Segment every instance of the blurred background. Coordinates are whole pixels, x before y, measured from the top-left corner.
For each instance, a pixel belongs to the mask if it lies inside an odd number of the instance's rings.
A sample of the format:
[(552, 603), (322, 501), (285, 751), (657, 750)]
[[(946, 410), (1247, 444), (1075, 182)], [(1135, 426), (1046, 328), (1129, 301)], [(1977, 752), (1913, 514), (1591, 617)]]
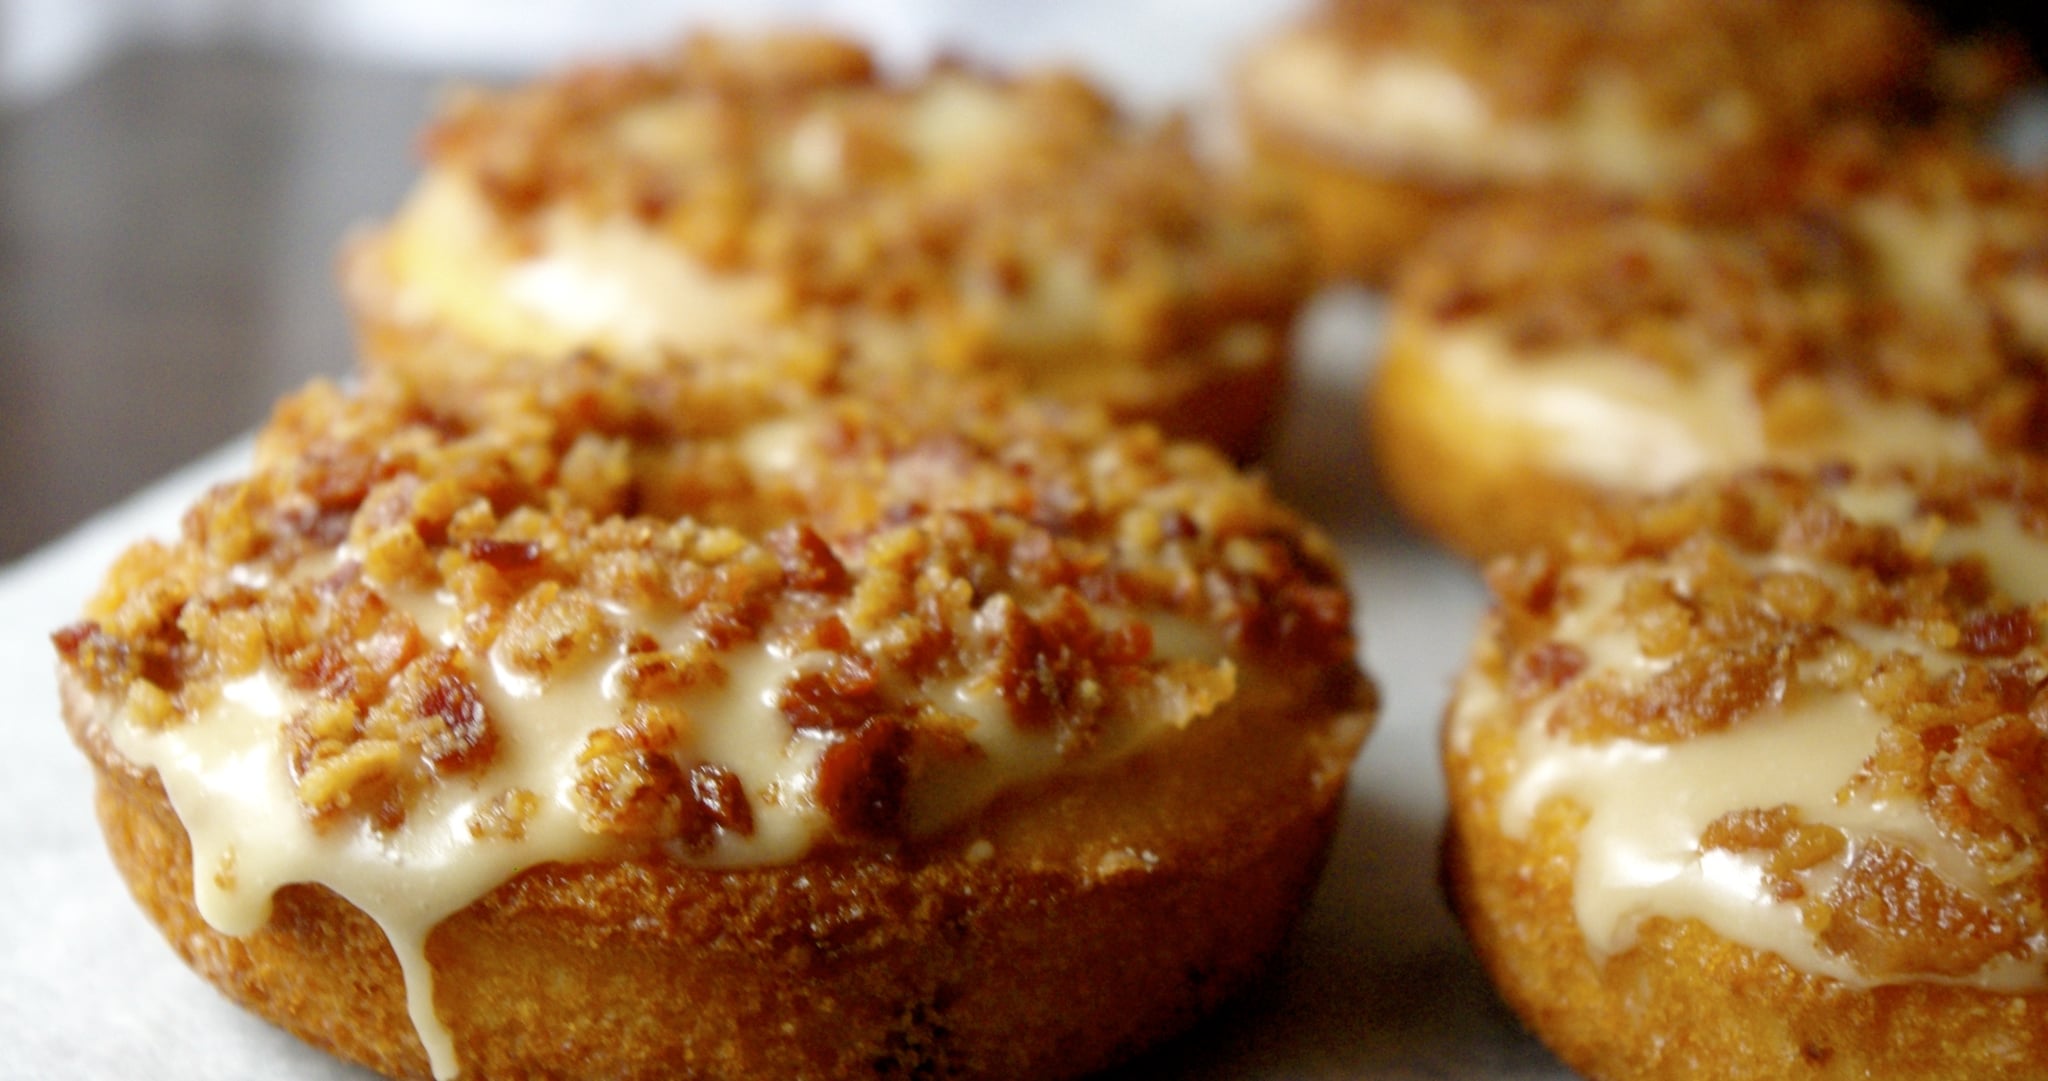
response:
[[(341, 376), (350, 368), (350, 339), (333, 283), (333, 255), (349, 229), (395, 208), (414, 170), (411, 144), (439, 86), (453, 79), (511, 80), (586, 55), (646, 50), (699, 24), (823, 23), (858, 33), (890, 64), (917, 64), (937, 45), (1007, 65), (1055, 60), (1083, 65), (1141, 108), (1214, 98), (1236, 48), (1304, 5), (1302, 0), (185, 0), (0, 0), (0, 563), (20, 555), (169, 470), (261, 422), (275, 398), (317, 375)], [(1976, 25), (2002, 5), (1934, 4), (1955, 25)], [(2048, 12), (2013, 11), (2037, 38)]]
[(350, 369), (350, 336), (333, 280), (334, 255), (348, 230), (392, 211), (414, 174), (412, 142), (440, 87), (453, 80), (506, 81), (588, 56), (648, 50), (699, 25), (825, 24), (858, 33), (892, 65), (918, 64), (938, 45), (1003, 64), (1057, 60), (1084, 65), (1143, 108), (1214, 94), (1236, 44), (1289, 15), (1298, 0), (1122, 0), (1108, 7), (1074, 0), (753, 0), (0, 0), (0, 563), (21, 555), (181, 464), (262, 422), (276, 398), (316, 376), (342, 377)]

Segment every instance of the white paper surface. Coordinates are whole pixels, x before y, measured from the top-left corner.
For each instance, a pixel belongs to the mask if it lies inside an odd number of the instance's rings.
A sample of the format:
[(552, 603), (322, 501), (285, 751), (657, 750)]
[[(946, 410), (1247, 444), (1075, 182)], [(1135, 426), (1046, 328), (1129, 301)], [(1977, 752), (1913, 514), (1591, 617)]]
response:
[[(1270, 981), (1191, 1034), (1113, 1076), (1366, 1081), (1430, 1078), (1549, 1079), (1569, 1077), (1500, 1007), (1455, 930), (1436, 889), (1437, 843), (1444, 808), (1436, 743), (1438, 716), (1482, 602), (1476, 575), (1405, 531), (1372, 491), (1359, 429), (1361, 382), (1378, 326), (1375, 304), (1356, 295), (1324, 299), (1307, 322), (1302, 363), (1268, 471), (1278, 492), (1316, 519), (1341, 544), (1359, 607), (1366, 663), (1383, 690), (1384, 713), (1358, 764), (1327, 875), (1283, 965)], [(65, 736), (55, 696), (49, 631), (75, 619), (83, 599), (121, 547), (147, 534), (169, 536), (183, 507), (209, 484), (241, 472), (249, 447), (242, 440), (153, 487), (60, 542), (0, 573), (0, 699), (14, 706), (10, 736), (0, 757), (0, 848), (10, 859), (0, 878), (0, 951), (7, 975), (0, 985), (0, 1078), (307, 1079), (367, 1078), (230, 1005), (182, 966), (130, 900), (105, 855), (92, 814), (88, 766)]]

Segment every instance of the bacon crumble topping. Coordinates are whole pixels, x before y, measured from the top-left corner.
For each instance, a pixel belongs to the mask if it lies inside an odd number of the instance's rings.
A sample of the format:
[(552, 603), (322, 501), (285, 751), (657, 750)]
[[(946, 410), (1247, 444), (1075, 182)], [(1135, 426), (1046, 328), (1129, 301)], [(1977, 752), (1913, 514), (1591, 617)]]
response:
[[(455, 190), (480, 203), (490, 235), (518, 258), (545, 257), (560, 222), (622, 232), (705, 271), (709, 282), (754, 289), (772, 315), (733, 349), (682, 350), (593, 333), (559, 352), (592, 352), (645, 369), (644, 353), (706, 385), (773, 382), (817, 388), (972, 371), (1015, 377), (1031, 389), (1109, 403), (1115, 413), (1177, 425), (1176, 403), (1283, 362), (1294, 310), (1312, 286), (1305, 240), (1288, 205), (1273, 192), (1205, 165), (1184, 122), (1147, 123), (1121, 114), (1103, 94), (1068, 72), (997, 77), (948, 61), (913, 81), (885, 80), (858, 45), (822, 35), (787, 34), (756, 39), (699, 35), (649, 59), (589, 66), (513, 89), (465, 92), (450, 99), (424, 137), (429, 179), (413, 205), (357, 251), (348, 280), (381, 366), (416, 373), (452, 368), (457, 391), (496, 366), (516, 380), (537, 347), (471, 327), (462, 300), (438, 299), (401, 253), (447, 209), (427, 196)], [(1221, 430), (1208, 435), (1246, 453), (1251, 437)], [(741, 304), (721, 304), (706, 318), (746, 320)]]
[(1738, 363), (1771, 445), (1794, 445), (1840, 426), (1844, 382), (1881, 401), (1907, 401), (1972, 424), (1988, 450), (2048, 454), (2048, 370), (2038, 360), (2048, 348), (2048, 263), (2037, 257), (2048, 234), (2048, 187), (1956, 141), (1937, 137), (1880, 137), (1864, 127), (1833, 131), (1784, 167), (1783, 189), (1744, 203), (1733, 217), (1661, 205), (1630, 209), (1528, 202), (1486, 208), (1437, 233), (1404, 278), (1399, 306), (1412, 317), (1441, 328), (1497, 327), (1516, 362), (1536, 365), (1591, 349), (1693, 381), (1710, 367)]
[[(1575, 743), (1679, 744), (1826, 696), (1849, 695), (1884, 720), (1877, 748), (1837, 798), (1919, 800), (1944, 838), (1968, 860), (1978, 881), (1954, 882), (1912, 850), (1805, 819), (1796, 807), (1763, 807), (1733, 812), (1708, 826), (1700, 847), (1756, 855), (1775, 898), (1797, 904), (1820, 945), (1874, 977), (1961, 977), (1999, 958), (2035, 958), (2048, 940), (2048, 814), (2048, 648), (2048, 598), (2003, 594), (1982, 553), (1937, 551), (1947, 535), (2007, 514), (2028, 543), (2048, 552), (2048, 471), (2022, 464), (2001, 470), (1947, 469), (1857, 476), (1844, 469), (1814, 477), (1765, 472), (1693, 487), (1643, 508), (1609, 513), (1565, 555), (1498, 562), (1488, 573), (1501, 606), (1496, 679), (1525, 710), (1543, 706), (1547, 731)], [(1641, 672), (1587, 663), (1586, 635), (1624, 635), (1650, 667)], [(1848, 514), (1845, 492), (1909, 491), (1902, 522)], [(1593, 576), (1617, 576), (1611, 609), (1594, 617)], [(1817, 892), (1803, 874), (1832, 859), (1841, 869)], [(1567, 632), (1564, 620), (1596, 619)]]
[[(476, 673), (488, 666), (521, 696), (602, 670), (618, 715), (589, 718), (570, 796), (587, 831), (701, 854), (724, 835), (751, 836), (761, 801), (813, 800), (841, 841), (873, 843), (904, 835), (910, 788), (934, 764), (982, 755), (952, 689), (996, 701), (1018, 730), (1051, 732), (1061, 757), (1081, 762), (1109, 727), (1187, 723), (1232, 695), (1231, 663), (1351, 667), (1349, 612), (1327, 544), (1210, 452), (1051, 406), (1003, 404), (992, 391), (937, 390), (952, 433), (938, 437), (914, 410), (840, 399), (699, 436), (633, 434), (639, 412), (542, 385), (484, 398), (468, 420), (437, 413), (393, 384), (375, 380), (354, 396), (320, 386), (287, 401), (261, 439), (255, 476), (213, 491), (189, 514), (178, 542), (137, 546), (118, 563), (84, 621), (52, 637), (87, 690), (121, 703), (138, 725), (171, 727), (262, 670), (302, 700), (281, 733), (301, 807), (318, 828), (358, 819), (391, 830), (430, 788), (490, 767), (507, 739)], [(733, 764), (703, 757), (704, 703), (736, 681), (735, 651), (765, 651), (791, 665), (766, 696), (795, 742), (822, 745), (809, 792), (747, 790)], [(520, 837), (541, 795), (517, 790), (487, 802), (468, 823), (476, 837)], [(1218, 628), (1213, 658), (1162, 654), (1148, 617)], [(766, 461), (724, 451), (765, 422), (804, 453)], [(582, 487), (560, 483), (594, 452), (625, 465)], [(726, 475), (678, 477), (677, 455)]]

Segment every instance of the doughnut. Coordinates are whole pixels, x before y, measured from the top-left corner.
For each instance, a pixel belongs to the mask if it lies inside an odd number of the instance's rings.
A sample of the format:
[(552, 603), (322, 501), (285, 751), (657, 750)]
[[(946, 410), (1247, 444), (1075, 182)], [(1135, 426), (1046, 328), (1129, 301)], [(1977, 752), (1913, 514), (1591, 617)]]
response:
[(1502, 558), (1487, 573), (1496, 599), (1447, 711), (1444, 750), (1450, 807), (1444, 863), (1453, 906), (1506, 1001), (1566, 1063), (1595, 1081), (1865, 1078), (2023, 1079), (2048, 1073), (2048, 819), (2048, 470), (2035, 463), (1977, 466), (1746, 472), (1595, 517), (1568, 551)]
[(1244, 57), (1235, 84), (1242, 126), (1257, 160), (1296, 189), (1326, 272), (1382, 284), (1445, 214), (1512, 192), (1538, 192), (1605, 203), (1671, 199), (1741, 209), (1779, 145), (1798, 141), (1829, 118), (1846, 113), (1901, 115), (1928, 88), (1935, 42), (1923, 19), (1897, 0), (1518, 0), (1326, 0), (1301, 22), (1256, 45)]
[(759, 377), (862, 386), (876, 373), (995, 376), (1032, 391), (1099, 403), (1119, 419), (1143, 419), (1246, 459), (1256, 453), (1282, 388), (1294, 312), (1313, 285), (1305, 235), (1284, 201), (1198, 161), (1184, 122), (1136, 120), (1075, 75), (1055, 71), (1003, 78), (944, 62), (913, 79), (884, 80), (863, 48), (828, 36), (793, 34), (755, 38), (697, 36), (650, 60), (584, 68), (516, 89), (455, 95), (425, 134), (426, 172), (393, 220), (350, 244), (342, 276), (369, 360), (459, 397), (479, 378), (520, 378), (517, 370), (590, 350), (632, 367), (758, 365)]
[(653, 429), (630, 390), (542, 382), (482, 389), (461, 416), (375, 374), (354, 392), (319, 384), (285, 400), (259, 438), (253, 472), (198, 501), (173, 540), (141, 542), (119, 559), (80, 620), (54, 633), (66, 724), (95, 769), (98, 813), (116, 867), (178, 955), (228, 997), (316, 1046), (394, 1078), (1061, 1078), (1099, 1069), (1183, 1028), (1262, 971), (1305, 901), (1333, 829), (1349, 765), (1375, 714), (1374, 688), (1357, 666), (1348, 595), (1329, 542), (1209, 448), (1107, 423), (1095, 409), (1017, 400), (994, 386), (938, 383), (889, 403), (849, 396), (677, 410)]
[(1740, 227), (1647, 208), (1608, 213), (1525, 201), (1478, 210), (1432, 237), (1404, 274), (1392, 304), (1385, 356), (1367, 395), (1366, 422), (1374, 463), (1394, 503), (1430, 533), (1472, 558), (1561, 542), (1586, 508), (1619, 496), (1659, 492), (1704, 475), (1772, 463), (1809, 466), (1832, 460), (1972, 460), (2048, 452), (2048, 374), (2037, 359), (2048, 350), (2048, 266), (2038, 255), (2048, 236), (2048, 187), (1944, 138), (1883, 139), (1866, 130), (1842, 130), (1787, 167), (1786, 190)]

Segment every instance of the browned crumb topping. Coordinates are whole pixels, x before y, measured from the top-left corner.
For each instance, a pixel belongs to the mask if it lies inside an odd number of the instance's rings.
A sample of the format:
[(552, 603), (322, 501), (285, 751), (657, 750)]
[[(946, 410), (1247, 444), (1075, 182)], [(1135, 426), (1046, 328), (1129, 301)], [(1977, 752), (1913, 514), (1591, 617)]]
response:
[[(1489, 573), (1500, 603), (1497, 679), (1526, 711), (1542, 706), (1550, 730), (1575, 741), (1679, 742), (1830, 695), (1854, 695), (1886, 722), (1876, 751), (1848, 786), (1859, 798), (1916, 800), (1981, 874), (1982, 883), (1948, 882), (1910, 852), (1806, 821), (1792, 808), (1760, 808), (1724, 816), (1702, 837), (1705, 847), (1762, 854), (1767, 877), (1779, 899), (1799, 902), (1820, 943), (1874, 974), (1965, 976), (1998, 956), (2029, 956), (2048, 931), (2048, 869), (2038, 857), (2048, 844), (2048, 598), (2005, 596), (1985, 555), (1937, 551), (1945, 535), (2008, 514), (2029, 542), (2048, 547), (2048, 468), (2016, 464), (2001, 470), (1897, 472), (1856, 480), (1846, 469), (1814, 477), (1766, 472), (1697, 487), (1645, 506), (1609, 514), (1562, 560), (1547, 555), (1499, 563)], [(1614, 606), (1594, 634), (1622, 634), (1654, 665), (1645, 673), (1623, 673), (1589, 663), (1584, 629), (1595, 580)], [(1859, 521), (1837, 499), (1864, 488), (1910, 490), (1912, 512), (1903, 523)], [(1797, 874), (1837, 857), (1847, 860), (1833, 886), (1811, 896)]]
[[(1147, 366), (1195, 362), (1245, 366), (1277, 357), (1293, 307), (1310, 286), (1304, 242), (1283, 202), (1219, 175), (1197, 160), (1184, 124), (1139, 125), (1078, 77), (1060, 71), (1003, 79), (948, 64), (901, 86), (878, 78), (866, 53), (850, 42), (804, 35), (753, 39), (698, 36), (649, 61), (590, 67), (510, 91), (464, 93), (450, 102), (425, 138), (432, 167), (472, 182), (514, 236), (523, 236), (545, 212), (568, 209), (594, 220), (631, 220), (715, 271), (766, 275), (785, 286), (799, 311), (917, 322), (919, 360), (954, 369), (1031, 356), (1078, 339), (1092, 343), (1097, 356)], [(833, 342), (851, 339), (863, 358), (890, 348), (859, 328), (821, 327)], [(1264, 333), (1228, 335), (1223, 331), (1246, 321)]]
[[(1951, 884), (1910, 853), (1881, 841), (1860, 843), (1853, 849), (1841, 829), (1804, 822), (1796, 809), (1783, 807), (1734, 813), (1715, 823), (1702, 838), (1702, 847), (1762, 854), (1766, 878), (1777, 900), (1800, 903), (1803, 918), (1823, 947), (1838, 955), (1855, 958), (1866, 973), (1965, 978), (2002, 957), (2027, 954), (2029, 921)], [(1841, 861), (1839, 879), (1821, 894), (1810, 893), (1798, 875), (1831, 861)]]
[(1653, 118), (1711, 135), (1725, 129), (1730, 101), (1740, 102), (1768, 130), (1796, 129), (1848, 106), (1868, 107), (1915, 90), (1930, 60), (1930, 31), (1908, 5), (1891, 0), (1810, 0), (1793, 4), (1762, 0), (1331, 0), (1310, 25), (1311, 32), (1333, 33), (1364, 51), (1416, 52), (1449, 65), (1484, 87), (1495, 108), (1519, 116), (1557, 116), (1582, 105), (1594, 80), (1619, 78), (1641, 95)]
[[(727, 684), (731, 651), (763, 648), (805, 661), (772, 694), (798, 737), (825, 743), (810, 794), (845, 840), (891, 839), (903, 831), (907, 788), (934, 763), (978, 755), (968, 719), (948, 711), (955, 686), (986, 687), (1021, 728), (1052, 733), (1062, 754), (1079, 761), (1114, 726), (1191, 720), (1233, 694), (1231, 668), (1161, 653), (1146, 617), (1210, 628), (1235, 665), (1328, 675), (1359, 693), (1347, 598), (1327, 543), (1210, 451), (1107, 425), (1098, 416), (949, 387), (897, 406), (836, 399), (771, 416), (706, 418), (703, 436), (640, 435), (638, 407), (573, 392), (583, 377), (572, 368), (526, 389), (482, 396), (468, 421), (438, 413), (381, 379), (352, 396), (321, 386), (286, 401), (261, 439), (255, 476), (212, 492), (190, 511), (176, 543), (140, 545), (120, 559), (82, 621), (53, 636), (63, 661), (84, 687), (143, 727), (184, 724), (234, 681), (267, 669), (302, 701), (281, 731), (300, 802), (319, 826), (356, 818), (394, 828), (425, 790), (489, 767), (509, 737), (479, 684), (483, 665), (511, 671), (542, 693), (605, 662), (612, 715), (589, 718), (572, 791), (587, 830), (699, 852), (725, 834), (750, 835), (761, 792), (748, 792), (730, 764), (697, 757), (692, 694)], [(468, 826), (477, 837), (520, 837), (535, 810), (535, 794), (516, 790), (480, 809)], [(777, 442), (772, 454), (747, 449), (764, 431)], [(423, 627), (422, 605), (448, 622)]]
[[(1649, 207), (1630, 210), (1531, 203), (1485, 210), (1439, 233), (1409, 269), (1398, 303), (1410, 317), (1438, 327), (1488, 326), (1502, 332), (1513, 356), (1529, 364), (1588, 348), (1619, 354), (1685, 378), (1731, 362), (1743, 365), (1773, 444), (1791, 444), (1832, 424), (1841, 399), (1834, 383), (1854, 384), (1876, 398), (1911, 401), (1972, 422), (1988, 448), (2048, 453), (2048, 370), (2039, 361), (2048, 346), (2038, 309), (2048, 292), (2048, 187), (1954, 142), (1881, 140), (1861, 131), (1841, 131), (1822, 141), (1763, 213), (1749, 205), (1734, 219)], [(1954, 244), (1957, 279), (1931, 296), (1918, 283), (1943, 276)], [(1906, 218), (1917, 232), (1902, 241), (1884, 235), (1884, 218)]]

